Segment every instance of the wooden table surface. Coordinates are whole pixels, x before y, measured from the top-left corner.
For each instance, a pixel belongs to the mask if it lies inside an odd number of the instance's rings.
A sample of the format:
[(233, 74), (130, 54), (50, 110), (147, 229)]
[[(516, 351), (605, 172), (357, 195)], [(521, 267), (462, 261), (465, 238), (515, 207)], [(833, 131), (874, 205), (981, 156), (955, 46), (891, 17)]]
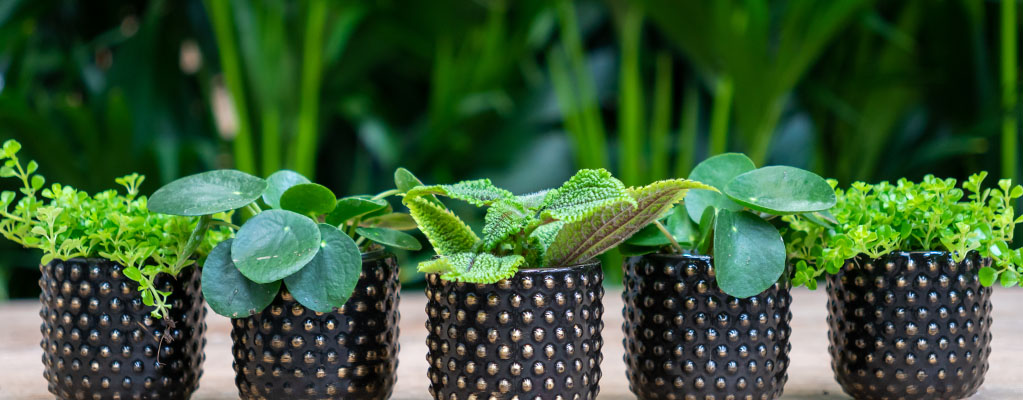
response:
[[(810, 291), (801, 288), (794, 291), (792, 349), (789, 378), (783, 399), (847, 399), (833, 378), (827, 350), (825, 294), (822, 290)], [(42, 372), (38, 308), (38, 303), (29, 299), (0, 304), (0, 399), (37, 400), (54, 398), (47, 392)], [(1023, 289), (996, 288), (994, 296), (993, 352), (986, 381), (974, 399), (1023, 399), (1023, 377), (1019, 374), (1023, 366)], [(421, 400), (429, 398), (426, 360), (425, 297), (420, 291), (404, 291), (400, 305), (401, 317), (401, 345), (397, 384), (392, 400)], [(210, 313), (207, 356), (199, 391), (192, 397), (196, 400), (224, 400), (237, 398), (231, 361), (228, 319)], [(621, 301), (619, 287), (609, 287), (604, 301), (607, 312), (605, 316), (603, 375), (599, 400), (635, 399), (629, 390), (623, 361)]]

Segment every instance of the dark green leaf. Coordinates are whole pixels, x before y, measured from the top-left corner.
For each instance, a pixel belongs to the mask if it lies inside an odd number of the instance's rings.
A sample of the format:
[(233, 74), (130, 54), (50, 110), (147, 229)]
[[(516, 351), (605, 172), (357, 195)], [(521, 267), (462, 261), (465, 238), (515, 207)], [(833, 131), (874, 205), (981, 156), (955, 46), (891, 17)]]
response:
[(246, 206), (259, 198), (267, 187), (267, 181), (237, 170), (215, 170), (185, 177), (174, 181), (157, 190), (148, 201), (148, 209), (153, 212), (167, 214), (187, 216), (200, 216), (233, 210)]
[(320, 233), (316, 223), (308, 217), (287, 210), (268, 210), (257, 215), (245, 223), (238, 232), (232, 246), (231, 254), (233, 261), (244, 276), (258, 283), (267, 283), (282, 279), (296, 272), (308, 263), (316, 254), (320, 247)]
[(416, 228), (417, 226), (414, 219), (409, 214), (403, 213), (390, 213), (374, 217), (365, 219), (359, 223), (361, 227), (370, 227), (385, 228), (399, 230), (411, 230)]
[(268, 205), (274, 208), (280, 209), (280, 199), (284, 192), (296, 185), (302, 184), (311, 183), (309, 179), (298, 173), (290, 170), (281, 170), (272, 174), (267, 178), (268, 186), (262, 196), (263, 201)]
[(280, 208), (305, 215), (320, 215), (332, 212), (336, 208), (337, 200), (333, 192), (324, 186), (314, 183), (305, 183), (296, 185), (286, 190), (280, 197)]
[(788, 166), (772, 166), (758, 169), (737, 176), (725, 187), (724, 192), (733, 201), (755, 210), (775, 214), (788, 214), (828, 210), (836, 204), (835, 192), (823, 178), (808, 171)]
[(312, 260), (300, 270), (284, 279), (286, 287), (299, 303), (315, 311), (326, 313), (344, 305), (350, 297), (360, 277), (362, 270), (362, 260), (360, 251), (352, 239), (336, 227), (325, 224), (319, 224), (320, 238), (320, 249)]
[[(726, 153), (709, 158), (697, 165), (693, 170), (689, 178), (712, 186), (720, 190), (724, 189), (733, 178), (756, 168), (753, 162), (743, 154), (735, 153)], [(705, 208), (710, 207), (735, 211), (741, 210), (742, 207), (730, 200), (721, 193), (709, 191), (696, 191), (688, 194), (685, 200), (685, 205), (690, 216), (696, 221), (697, 216), (703, 216)]]
[(747, 211), (736, 212), (725, 210), (719, 210), (715, 222), (713, 252), (717, 283), (723, 292), (738, 298), (747, 298), (758, 294), (769, 288), (778, 281), (785, 269), (786, 253), (784, 243), (777, 229), (769, 223)]
[(712, 243), (713, 243), (713, 231), (717, 210), (712, 207), (707, 207), (700, 219), (699, 226), (699, 241), (696, 246), (699, 252), (703, 254), (708, 254)]
[(360, 228), (355, 229), (358, 234), (368, 239), (380, 244), (407, 250), (421, 250), (421, 245), (416, 238), (406, 233), (391, 229), (381, 228)]
[(417, 186), (421, 186), (424, 184), (415, 175), (405, 168), (400, 167), (395, 170), (394, 177), (396, 187), (399, 191), (404, 193)]
[(231, 252), (233, 239), (229, 239), (220, 243), (210, 252), (203, 266), (202, 275), (202, 287), (203, 295), (213, 311), (220, 315), (232, 318), (246, 317), (262, 310), (273, 301), (279, 290), (281, 284), (279, 280), (264, 284), (256, 283), (243, 276), (232, 261)]
[(351, 219), (357, 217), (385, 208), (389, 205), (384, 199), (377, 199), (375, 200), (358, 196), (352, 196), (338, 200), (333, 210), (327, 215), (326, 220), (327, 223), (335, 226), (339, 226)]

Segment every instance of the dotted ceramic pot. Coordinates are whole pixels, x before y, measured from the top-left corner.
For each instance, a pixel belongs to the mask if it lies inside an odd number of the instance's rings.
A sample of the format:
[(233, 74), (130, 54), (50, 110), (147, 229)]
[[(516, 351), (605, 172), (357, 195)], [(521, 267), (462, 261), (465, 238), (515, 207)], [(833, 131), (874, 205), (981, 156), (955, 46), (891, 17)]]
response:
[(624, 358), (631, 390), (641, 399), (695, 400), (774, 399), (781, 395), (786, 381), (789, 362), (791, 323), (789, 283), (784, 279), (759, 295), (741, 299), (724, 294), (717, 286), (711, 257), (668, 254), (649, 254), (626, 259), (624, 266), (624, 343), (626, 350)]
[(848, 261), (838, 274), (828, 277), (829, 349), (836, 378), (845, 392), (858, 399), (960, 399), (974, 394), (983, 381), (991, 351), (991, 290), (982, 286), (977, 276), (979, 268), (991, 263), (972, 251), (961, 263), (956, 263), (948, 252), (894, 252), (877, 259), (871, 259), (864, 255)]
[(430, 393), (439, 400), (595, 400), (599, 389), (601, 350), (603, 275), (599, 261), (563, 268), (522, 269), (514, 276), (494, 284), (472, 284), (443, 281), (435, 274), (427, 274), (428, 354)]
[(395, 383), (398, 351), (399, 293), (398, 267), (395, 256), (382, 250), (363, 254), (363, 270), (354, 292), (344, 306), (331, 313), (321, 313), (302, 307), (284, 288), (269, 306), (257, 315), (232, 320), (233, 355), (237, 386), (242, 399), (292, 400), (307, 399), (337, 399), (380, 400), (389, 398)]
[(77, 259), (55, 260), (41, 266), (42, 340), (44, 371), (49, 391), (59, 399), (71, 400), (114, 399), (188, 399), (197, 388), (204, 356), (206, 326), (204, 300), (201, 293), (198, 273), (192, 268), (185, 268), (176, 279), (166, 274), (158, 275), (155, 286), (172, 293), (168, 298), (170, 305), (169, 322), (150, 316), (152, 309), (143, 304), (135, 282), (124, 276), (121, 265), (105, 259)]

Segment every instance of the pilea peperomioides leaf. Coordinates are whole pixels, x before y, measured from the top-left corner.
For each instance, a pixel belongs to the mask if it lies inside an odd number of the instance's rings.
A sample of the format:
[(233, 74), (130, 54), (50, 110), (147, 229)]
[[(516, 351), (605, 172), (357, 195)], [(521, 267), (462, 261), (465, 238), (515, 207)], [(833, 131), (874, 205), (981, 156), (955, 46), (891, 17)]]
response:
[(744, 173), (731, 180), (724, 189), (724, 193), (733, 201), (754, 210), (776, 214), (790, 214), (828, 210), (835, 205), (836, 199), (834, 191), (824, 179), (817, 175), (801, 169), (785, 166), (769, 166)]
[[(743, 154), (735, 153), (727, 153), (711, 157), (697, 165), (688, 178), (715, 187), (722, 192), (729, 182), (736, 177), (747, 172), (752, 171), (756, 168), (753, 162)], [(731, 200), (722, 193), (715, 191), (698, 191), (690, 194), (686, 199), (685, 204), (689, 216), (697, 223), (702, 217), (705, 209), (710, 207), (735, 211), (741, 210), (742, 207)]]
[(504, 256), (500, 257), (487, 253), (459, 253), (441, 257), (421, 263), (418, 271), (429, 273), (442, 273), (441, 278), (450, 281), (491, 284), (513, 276), (524, 262), (524, 258), (519, 255)]
[(333, 225), (338, 226), (353, 218), (367, 215), (373, 212), (387, 208), (388, 204), (386, 200), (368, 198), (360, 196), (344, 197), (338, 200), (334, 208), (326, 217), (326, 223)]
[(322, 312), (329, 312), (344, 305), (351, 295), (360, 277), (362, 269), (361, 251), (351, 238), (333, 226), (319, 223), (320, 240), (319, 250), (313, 259), (296, 272), (284, 278), (284, 284), (299, 303), (315, 311)]
[(293, 186), (285, 191), (280, 198), (280, 208), (298, 213), (304, 215), (317, 216), (331, 212), (336, 208), (337, 200), (333, 192), (324, 186), (313, 183), (305, 183)]
[(266, 210), (246, 222), (238, 232), (232, 246), (231, 252), (232, 260), (244, 276), (257, 283), (267, 283), (282, 279), (296, 272), (312, 260), (320, 249), (321, 237), (317, 224), (307, 217), (287, 210)]
[(421, 244), (412, 236), (394, 229), (367, 227), (360, 227), (355, 229), (358, 234), (377, 243), (406, 250), (421, 250)]
[(480, 238), (460, 219), (450, 211), (422, 197), (413, 197), (407, 194), (402, 203), (410, 210), (410, 215), (415, 219), (420, 229), (427, 237), (433, 246), (435, 251), (439, 255), (448, 255), (473, 251)]
[(203, 265), (202, 276), (202, 292), (208, 304), (218, 314), (234, 318), (246, 317), (261, 310), (271, 303), (277, 294), (281, 284), (280, 280), (264, 284), (254, 282), (242, 275), (231, 259), (231, 250), (233, 239), (228, 239), (217, 245), (210, 253)]
[(601, 169), (589, 169), (580, 171), (561, 187), (547, 192), (541, 205), (542, 217), (571, 222), (583, 220), (601, 208), (620, 202), (635, 205), (636, 201), (629, 195), (624, 184), (612, 176), (608, 171)]
[(417, 226), (414, 219), (409, 214), (401, 213), (390, 213), (365, 219), (358, 224), (362, 227), (367, 227), (384, 228), (398, 230), (411, 230), (416, 228)]
[(777, 229), (769, 223), (747, 211), (718, 210), (715, 220), (713, 249), (714, 253), (715, 279), (721, 290), (735, 297), (742, 298), (757, 295), (778, 281), (785, 269), (786, 252), (785, 245)]
[(157, 190), (148, 201), (148, 210), (158, 213), (185, 216), (201, 216), (234, 210), (245, 206), (260, 198), (268, 184), (265, 180), (237, 170), (217, 170), (197, 174), (174, 181)]
[(296, 185), (311, 183), (309, 179), (299, 173), (289, 170), (280, 170), (270, 175), (267, 179), (268, 186), (262, 195), (263, 201), (272, 208), (281, 209), (280, 199), (284, 192)]

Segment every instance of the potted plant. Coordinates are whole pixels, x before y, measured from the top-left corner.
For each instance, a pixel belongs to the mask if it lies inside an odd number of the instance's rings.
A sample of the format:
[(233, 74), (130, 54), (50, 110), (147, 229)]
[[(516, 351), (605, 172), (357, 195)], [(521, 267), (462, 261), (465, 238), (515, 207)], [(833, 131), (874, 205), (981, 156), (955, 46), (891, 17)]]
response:
[(792, 230), (802, 239), (791, 243), (790, 251), (798, 261), (796, 266), (809, 280), (827, 272), (828, 304), (829, 341), (833, 372), (844, 391), (858, 399), (902, 398), (907, 399), (941, 398), (956, 399), (973, 395), (983, 381), (991, 351), (991, 286), (996, 279), (1006, 286), (1018, 285), (1023, 257), (1019, 249), (1009, 249), (1015, 225), (1023, 221), (1015, 217), (1011, 202), (1023, 195), (1023, 187), (1013, 185), (1007, 180), (998, 181), (998, 188), (981, 188), (986, 172), (971, 176), (958, 189), (955, 179), (939, 179), (928, 174), (919, 184), (902, 178), (894, 184), (886, 182), (872, 185), (856, 181), (848, 190), (835, 189), (838, 200), (833, 212), (835, 224), (823, 227), (798, 217), (789, 218)]
[[(595, 257), (611, 248), (660, 215), (683, 197), (687, 189), (705, 187), (699, 183), (680, 179), (661, 181), (644, 187), (628, 188), (604, 170), (581, 170), (560, 188), (519, 196), (494, 186), (488, 179), (465, 181), (450, 185), (425, 186), (399, 183), (399, 189), (405, 191), (403, 201), (420, 228), (433, 245), (437, 257), (419, 264), (419, 270), (427, 274), (428, 353), (430, 390), (435, 399), (510, 398), (549, 399), (595, 399), (599, 388), (602, 337), (602, 269)], [(446, 196), (487, 208), (482, 239), (435, 197)], [(404, 181), (418, 183), (409, 173)]]
[(625, 242), (620, 249), (629, 256), (624, 263), (624, 325), (627, 372), (631, 390), (641, 399), (723, 398), (772, 399), (780, 396), (787, 378), (790, 328), (790, 277), (786, 272), (786, 249), (780, 232), (773, 224), (779, 215), (800, 214), (819, 220), (835, 202), (834, 193), (823, 178), (798, 168), (780, 166), (758, 168), (743, 154), (728, 153), (709, 158), (695, 167), (690, 178), (714, 186), (718, 191), (695, 191), (661, 220), (655, 221)]
[[(135, 173), (115, 180), (126, 188), (126, 193), (109, 190), (92, 195), (58, 183), (46, 187), (35, 160), (23, 165), (18, 155), (21, 145), (9, 139), (0, 151), (0, 176), (20, 180), (20, 195), (6, 190), (0, 196), (0, 233), (9, 240), (42, 251), (40, 270), (43, 363), (49, 391), (59, 399), (136, 398), (187, 399), (197, 389), (204, 355), (205, 311), (197, 274), (192, 266), (203, 256), (228, 233), (218, 229), (197, 240), (190, 240), (193, 227), (188, 219), (149, 213), (146, 208), (147, 199), (137, 191), (145, 178)], [(216, 215), (209, 218), (220, 222), (226, 215)]]
[(416, 227), (409, 214), (395, 213), (385, 198), (397, 191), (393, 190), (372, 196), (360, 195), (337, 199), (332, 191), (292, 171), (281, 170), (264, 179), (235, 170), (217, 170), (181, 178), (155, 192), (149, 204), (151, 210), (163, 213), (199, 217), (202, 227), (212, 214), (240, 209), (245, 217), (234, 236), (214, 247), (202, 268), (202, 290), (212, 308), (218, 314), (232, 318), (233, 357), (238, 390), (243, 399), (388, 399), (396, 381), (399, 284), (396, 258), (383, 247), (417, 250), (421, 246), (415, 238), (401, 231)]

